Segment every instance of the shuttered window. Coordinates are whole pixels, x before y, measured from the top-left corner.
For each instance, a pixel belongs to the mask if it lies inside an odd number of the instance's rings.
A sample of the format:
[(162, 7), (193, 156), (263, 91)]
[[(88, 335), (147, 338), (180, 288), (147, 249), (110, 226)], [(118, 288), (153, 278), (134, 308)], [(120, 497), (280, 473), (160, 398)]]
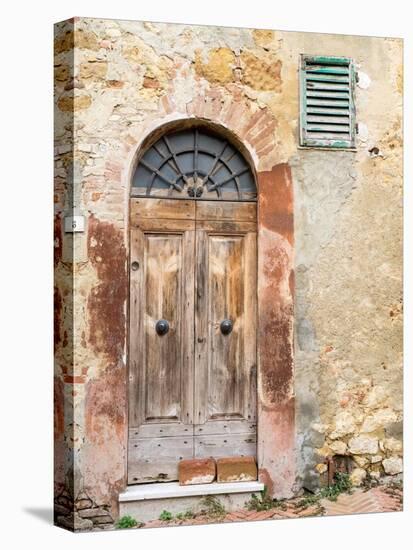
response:
[(341, 57), (330, 57), (301, 55), (300, 80), (301, 94), (300, 131), (300, 145), (307, 147), (325, 147), (347, 149), (355, 147), (355, 132), (356, 128), (354, 100), (355, 78), (354, 65), (352, 59)]

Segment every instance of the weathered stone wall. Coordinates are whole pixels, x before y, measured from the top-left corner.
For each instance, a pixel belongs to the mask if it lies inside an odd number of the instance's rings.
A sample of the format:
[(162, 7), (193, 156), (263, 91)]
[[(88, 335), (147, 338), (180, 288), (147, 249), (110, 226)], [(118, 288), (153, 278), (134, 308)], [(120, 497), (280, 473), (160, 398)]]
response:
[[(401, 471), (402, 358), (401, 305), (401, 183), (402, 49), (401, 40), (304, 33), (131, 22), (80, 18), (55, 26), (56, 129), (55, 133), (56, 327), (56, 492), (66, 491), (74, 501), (86, 492), (95, 507), (117, 514), (117, 495), (126, 483), (127, 414), (127, 284), (128, 216), (130, 177), (139, 147), (149, 133), (167, 122), (193, 117), (208, 119), (231, 130), (245, 146), (254, 161), (259, 184), (269, 186), (267, 174), (283, 174), (294, 187), (294, 209), (290, 218), (262, 219), (261, 234), (274, 223), (278, 231), (273, 254), (284, 250), (286, 266), (292, 262), (292, 214), (295, 234), (295, 299), (294, 385), (289, 350), (274, 353), (281, 388), (275, 401), (268, 398), (269, 379), (262, 388), (262, 401), (278, 409), (280, 427), (268, 424), (274, 431), (274, 450), (285, 454), (286, 469), (280, 477), (280, 495), (304, 486), (315, 488), (326, 456), (350, 455), (358, 464), (353, 479)], [(298, 148), (298, 65), (300, 53), (354, 57), (360, 77), (355, 95), (359, 127), (356, 152), (307, 150)], [(87, 217), (86, 233), (63, 234), (62, 219), (73, 208)], [(288, 331), (289, 294), (282, 285), (278, 326)], [(292, 206), (290, 190), (281, 195), (282, 185), (273, 192), (283, 214)], [(292, 280), (279, 281), (292, 289)]]
[(357, 119), (359, 123), (356, 153), (298, 150), (290, 159), (295, 187), (296, 282), (295, 311), (295, 383), (297, 398), (298, 447), (301, 451), (299, 474), (305, 485), (311, 488), (318, 482), (318, 474), (327, 468), (321, 457), (350, 456), (355, 467), (352, 480), (357, 484), (368, 476), (375, 477), (402, 472), (402, 153), (402, 48), (399, 40), (358, 37), (320, 37), (316, 45), (311, 43), (312, 37), (305, 34), (303, 48), (306, 53), (326, 52), (350, 56), (355, 59), (359, 76), (356, 94)]

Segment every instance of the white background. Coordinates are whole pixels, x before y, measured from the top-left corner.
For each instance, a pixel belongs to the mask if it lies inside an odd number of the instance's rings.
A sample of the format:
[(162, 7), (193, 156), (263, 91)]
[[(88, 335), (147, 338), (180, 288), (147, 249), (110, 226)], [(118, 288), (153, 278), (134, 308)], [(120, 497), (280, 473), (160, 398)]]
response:
[(405, 412), (407, 420), (405, 424), (405, 512), (397, 514), (381, 514), (333, 518), (320, 518), (120, 532), (109, 532), (73, 535), (51, 525), (52, 487), (52, 226), (52, 68), (53, 23), (74, 16), (84, 16), (339, 33), (405, 37), (405, 64), (405, 202), (406, 244), (405, 277), (406, 287), (412, 279), (411, 256), (412, 213), (411, 171), (412, 57), (412, 15), (407, 7), (412, 3), (395, 0), (368, 0), (285, 2), (254, 0), (247, 2), (232, 0), (149, 0), (83, 0), (22, 2), (15, 0), (3, 3), (1, 12), (0, 115), (1, 158), (0, 189), (1, 282), (0, 287), (1, 342), (0, 367), (1, 408), (0, 455), (0, 539), (3, 548), (72, 548), (74, 544), (78, 549), (137, 548), (222, 548), (313, 549), (404, 549), (412, 545), (412, 498), (411, 483), (412, 459), (412, 377), (409, 371), (411, 360), (411, 284), (406, 290)]

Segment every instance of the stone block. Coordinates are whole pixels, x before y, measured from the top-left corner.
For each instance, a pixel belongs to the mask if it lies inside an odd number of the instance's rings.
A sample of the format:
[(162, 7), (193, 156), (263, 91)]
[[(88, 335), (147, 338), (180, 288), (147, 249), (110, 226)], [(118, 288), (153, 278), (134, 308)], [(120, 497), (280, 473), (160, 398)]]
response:
[(82, 499), (77, 499), (75, 506), (76, 510), (85, 510), (92, 507), (93, 505), (93, 503), (91, 499), (89, 498), (80, 498)]
[(385, 427), (385, 431), (386, 437), (401, 439), (403, 438), (403, 423), (404, 422), (401, 421), (397, 422), (393, 422), (388, 425)]
[(320, 463), (316, 465), (316, 469), (319, 474), (323, 474), (328, 471), (328, 467), (326, 463)]
[(360, 468), (364, 468), (368, 466), (370, 462), (370, 461), (369, 457), (364, 456), (360, 455), (355, 455), (352, 457), (354, 461)]
[(361, 435), (350, 439), (349, 444), (349, 449), (351, 453), (356, 455), (369, 454), (376, 455), (378, 451), (378, 442), (377, 438), (376, 438)]
[(91, 520), (82, 518), (77, 514), (75, 513), (68, 516), (58, 516), (57, 521), (57, 525), (65, 528), (71, 531), (78, 531), (91, 530), (93, 527), (93, 523)]
[(356, 421), (353, 415), (347, 411), (341, 411), (336, 415), (334, 429), (330, 436), (331, 439), (338, 439), (349, 434), (353, 433), (356, 429)]
[(113, 523), (113, 520), (110, 515), (106, 516), (102, 516), (94, 517), (92, 520), (94, 525), (98, 525), (111, 524)]
[(351, 482), (353, 486), (358, 487), (362, 485), (365, 480), (367, 476), (367, 472), (364, 469), (360, 468), (355, 468), (351, 474), (350, 477)]
[(178, 476), (180, 485), (189, 485), (209, 483), (215, 480), (216, 472), (216, 466), (214, 458), (207, 458), (205, 459), (189, 459), (180, 461), (178, 467)]
[(386, 408), (378, 411), (373, 414), (368, 416), (364, 421), (360, 431), (363, 433), (370, 433), (383, 428), (385, 426), (393, 423), (397, 418), (396, 413), (390, 409)]
[(403, 449), (403, 445), (402, 441), (395, 438), (389, 438), (384, 440), (384, 446), (386, 450), (396, 454), (401, 454)]
[(336, 440), (338, 441), (334, 441), (329, 445), (334, 454), (343, 455), (345, 455), (347, 451), (347, 444), (342, 441)]
[(106, 510), (99, 508), (92, 508), (88, 509), (84, 509), (79, 511), (79, 516), (85, 519), (92, 519), (100, 517), (105, 518), (109, 518), (110, 522), (111, 520), (111, 514)]
[(257, 468), (255, 458), (251, 456), (246, 457), (235, 457), (221, 458), (217, 459), (217, 481), (220, 482), (255, 481), (257, 478)]
[(71, 510), (70, 510), (63, 506), (57, 503), (55, 503), (54, 506), (54, 512), (55, 516), (68, 516), (72, 513)]
[(386, 459), (382, 462), (385, 472), (390, 475), (395, 475), (401, 473), (403, 470), (403, 463), (401, 458), (396, 457), (392, 457)]

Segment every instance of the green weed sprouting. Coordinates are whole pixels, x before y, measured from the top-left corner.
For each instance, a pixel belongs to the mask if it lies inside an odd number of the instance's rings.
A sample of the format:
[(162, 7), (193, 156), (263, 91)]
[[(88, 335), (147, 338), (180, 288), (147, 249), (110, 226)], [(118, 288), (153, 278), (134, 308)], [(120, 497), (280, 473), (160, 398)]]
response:
[(159, 518), (161, 521), (170, 521), (174, 518), (173, 517), (172, 513), (166, 510), (163, 510), (160, 515)]
[(302, 507), (311, 505), (316, 503), (322, 499), (326, 498), (331, 501), (336, 501), (338, 497), (341, 493), (349, 492), (352, 487), (351, 480), (349, 474), (345, 473), (336, 472), (334, 476), (334, 482), (331, 486), (323, 488), (316, 494), (307, 495), (302, 499), (298, 502), (297, 506)]
[(226, 512), (224, 505), (213, 495), (207, 495), (201, 500), (206, 509), (207, 514), (211, 516), (216, 518), (224, 516)]
[(133, 528), (138, 526), (138, 521), (129, 515), (125, 515), (119, 519), (115, 526), (118, 529), (124, 529)]
[(264, 486), (264, 490), (260, 492), (260, 497), (253, 493), (250, 500), (245, 505), (248, 510), (262, 511), (269, 510), (275, 508), (284, 507), (284, 503), (271, 498), (272, 497), (268, 494), (268, 490), (267, 486)]

